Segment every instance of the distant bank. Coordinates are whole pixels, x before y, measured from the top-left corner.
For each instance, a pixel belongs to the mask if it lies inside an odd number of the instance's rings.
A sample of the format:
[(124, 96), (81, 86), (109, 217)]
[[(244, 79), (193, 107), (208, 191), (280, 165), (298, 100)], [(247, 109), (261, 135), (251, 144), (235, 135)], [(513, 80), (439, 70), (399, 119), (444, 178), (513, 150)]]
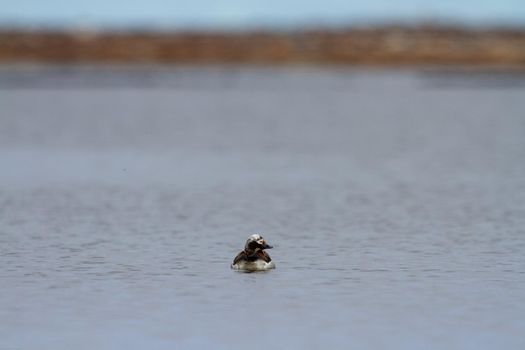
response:
[(0, 63), (35, 62), (60, 63), (157, 63), (228, 64), (232, 63), (253, 64), (294, 64), (299, 63), (316, 64), (413, 65), (446, 65), (451, 64), (496, 66), (525, 68), (525, 29), (471, 29), (448, 27), (390, 27), (330, 30), (227, 32), (195, 32), (101, 31), (44, 31), (0, 30)]

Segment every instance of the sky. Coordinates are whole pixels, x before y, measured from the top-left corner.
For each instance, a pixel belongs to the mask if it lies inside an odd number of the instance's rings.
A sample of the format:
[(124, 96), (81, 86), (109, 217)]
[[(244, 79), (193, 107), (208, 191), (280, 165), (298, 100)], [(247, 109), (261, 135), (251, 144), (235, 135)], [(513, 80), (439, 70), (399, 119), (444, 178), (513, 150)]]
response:
[(320, 25), (359, 24), (381, 22), (416, 22), (445, 21), (469, 24), (494, 24), (525, 25), (525, 0), (363, 0), (359, 1), (347, 0), (190, 0), (52, 0), (0, 0), (0, 25), (99, 26), (210, 27), (294, 26), (307, 24)]

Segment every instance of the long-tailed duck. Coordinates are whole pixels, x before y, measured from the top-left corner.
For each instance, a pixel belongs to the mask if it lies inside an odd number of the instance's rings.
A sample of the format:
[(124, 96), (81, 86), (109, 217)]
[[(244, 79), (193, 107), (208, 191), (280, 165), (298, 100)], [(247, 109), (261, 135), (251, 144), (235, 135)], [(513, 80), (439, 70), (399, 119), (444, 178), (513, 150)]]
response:
[(232, 269), (247, 271), (262, 271), (275, 268), (275, 265), (268, 254), (263, 249), (271, 249), (273, 246), (268, 245), (262, 236), (258, 234), (252, 234), (246, 242), (244, 250), (239, 253), (235, 258), (231, 266)]

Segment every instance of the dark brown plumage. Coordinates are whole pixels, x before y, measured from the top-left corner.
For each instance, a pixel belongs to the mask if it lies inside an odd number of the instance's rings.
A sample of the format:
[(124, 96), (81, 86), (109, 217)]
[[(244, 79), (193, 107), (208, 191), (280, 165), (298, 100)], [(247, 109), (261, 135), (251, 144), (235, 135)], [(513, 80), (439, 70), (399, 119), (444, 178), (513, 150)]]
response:
[(237, 254), (232, 263), (231, 268), (234, 269), (248, 271), (262, 271), (275, 268), (275, 265), (269, 255), (265, 251), (265, 249), (272, 249), (271, 245), (267, 244), (263, 237), (258, 234), (253, 234), (248, 239), (245, 244), (244, 250)]
[(243, 250), (235, 257), (233, 263), (234, 265), (241, 261), (247, 261), (252, 262), (260, 259), (265, 261), (267, 263), (271, 261), (269, 254), (262, 250), (259, 250), (255, 252), (248, 252), (245, 250)]

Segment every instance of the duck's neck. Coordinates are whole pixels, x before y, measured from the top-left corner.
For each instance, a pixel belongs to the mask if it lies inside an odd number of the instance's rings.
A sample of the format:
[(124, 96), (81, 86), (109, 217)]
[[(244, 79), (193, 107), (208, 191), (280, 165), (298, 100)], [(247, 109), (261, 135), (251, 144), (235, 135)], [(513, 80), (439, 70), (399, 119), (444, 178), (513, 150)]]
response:
[(245, 253), (248, 257), (256, 255), (256, 252), (257, 254), (258, 250), (245, 249), (244, 251)]

